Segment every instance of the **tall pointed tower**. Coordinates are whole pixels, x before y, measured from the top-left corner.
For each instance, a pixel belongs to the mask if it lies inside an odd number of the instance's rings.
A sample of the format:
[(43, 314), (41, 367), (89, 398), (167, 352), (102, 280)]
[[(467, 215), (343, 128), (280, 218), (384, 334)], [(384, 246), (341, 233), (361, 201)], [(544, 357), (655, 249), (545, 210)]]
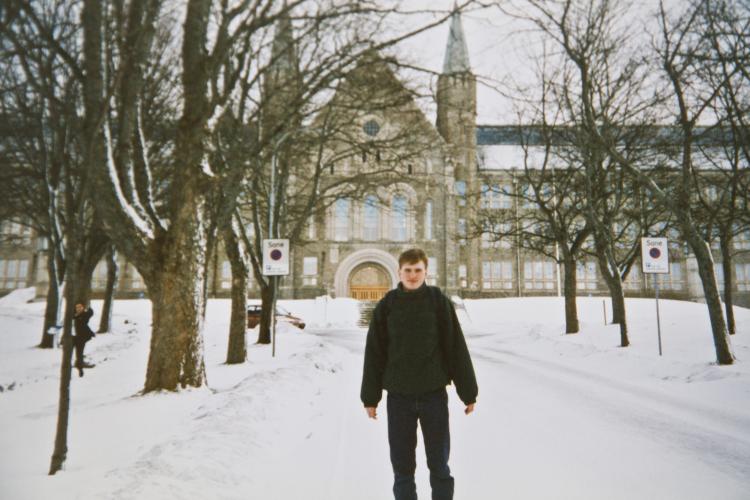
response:
[(472, 73), (460, 13), (456, 12), (452, 15), (442, 72), (438, 79), (437, 102), (437, 129), (443, 137), (449, 144), (462, 148), (470, 148), (474, 151), (476, 144), (475, 134), (476, 116), (476, 78)]
[(298, 126), (300, 121), (299, 112), (299, 100), (301, 85), (298, 56), (291, 19), (285, 4), (285, 11), (280, 17), (275, 27), (274, 38), (272, 44), (271, 59), (265, 72), (262, 90), (262, 113), (261, 126), (263, 135), (274, 134), (279, 127)]
[[(478, 291), (480, 284), (480, 272), (479, 259), (480, 245), (478, 239), (468, 239), (461, 234), (470, 232), (470, 221), (476, 220), (476, 214), (478, 187), (476, 157), (476, 78), (472, 72), (460, 12), (454, 11), (451, 19), (442, 72), (438, 79), (437, 100), (437, 118), (436, 127), (450, 147), (454, 162), (454, 176), (452, 190), (455, 196), (455, 218), (447, 223), (454, 226), (448, 228), (449, 242), (447, 252), (447, 268), (453, 267), (459, 273), (457, 285), (461, 286), (463, 281), (470, 291)], [(456, 259), (451, 262), (451, 253)]]

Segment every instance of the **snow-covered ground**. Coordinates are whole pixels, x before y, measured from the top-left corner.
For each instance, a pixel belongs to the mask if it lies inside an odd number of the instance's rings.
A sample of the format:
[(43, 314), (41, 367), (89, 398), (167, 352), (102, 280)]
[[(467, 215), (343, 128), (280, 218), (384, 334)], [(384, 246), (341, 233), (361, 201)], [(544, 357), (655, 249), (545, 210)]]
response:
[[(353, 300), (280, 301), (285, 308), (309, 321), (305, 332), (281, 324), (275, 359), (269, 346), (254, 345), (256, 332), (249, 332), (248, 362), (237, 367), (223, 364), (228, 336), (229, 300), (210, 300), (205, 335), (208, 388), (139, 396), (144, 379), (149, 343), (150, 302), (142, 300), (116, 302), (112, 333), (98, 336), (87, 345), (87, 354), (97, 367), (72, 380), (68, 459), (64, 470), (52, 477), (46, 475), (54, 442), (61, 350), (38, 350), (44, 304), (24, 302), (22, 293), (0, 301), (0, 499), (150, 499), (383, 500), (391, 497), (385, 407), (381, 405), (378, 421), (368, 420), (358, 399), (365, 331), (356, 327), (357, 309)], [(750, 310), (736, 308), (739, 333), (731, 339), (738, 361), (733, 366), (717, 367), (704, 305), (673, 301), (660, 301), (664, 356), (658, 355), (654, 301), (645, 299), (627, 300), (632, 347), (619, 348), (619, 328), (603, 324), (602, 298), (579, 298), (582, 333), (563, 336), (563, 302), (558, 297), (467, 301), (459, 312), (474, 361), (480, 389), (476, 411), (467, 418), (451, 387), (452, 468), (456, 481), (456, 499), (739, 499), (750, 499)], [(417, 477), (420, 498), (429, 498), (429, 481), (420, 443)], [(101, 303), (92, 304), (98, 314)]]

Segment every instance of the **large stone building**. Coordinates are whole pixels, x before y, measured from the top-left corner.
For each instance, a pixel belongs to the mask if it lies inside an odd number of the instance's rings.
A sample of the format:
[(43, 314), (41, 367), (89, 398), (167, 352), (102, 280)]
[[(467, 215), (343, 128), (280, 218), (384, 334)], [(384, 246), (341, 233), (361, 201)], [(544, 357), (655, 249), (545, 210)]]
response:
[[(519, 210), (534, 209), (516, 198), (502, 193), (520, 189), (523, 156), (516, 126), (477, 125), (476, 79), (472, 71), (460, 16), (456, 13), (451, 20), (443, 67), (437, 85), (437, 121), (432, 125), (384, 62), (378, 65), (377, 78), (372, 78), (372, 66), (365, 77), (347, 83), (355, 96), (358, 84), (368, 86), (360, 91), (375, 97), (384, 87), (402, 97), (395, 106), (371, 106), (363, 103), (346, 118), (352, 134), (365, 142), (384, 142), (407, 129), (411, 135), (410, 143), (428, 147), (407, 147), (408, 153), (401, 155), (383, 151), (395, 164), (398, 175), (355, 198), (341, 198), (310, 221), (300, 241), (292, 248), (291, 274), (281, 280), (281, 298), (310, 298), (322, 295), (374, 300), (397, 284), (397, 257), (404, 249), (418, 245), (430, 255), (428, 282), (444, 289), (447, 293), (470, 297), (557, 295), (561, 294), (561, 270), (554, 260), (522, 250), (513, 238), (469, 237), (479, 207), (519, 214)], [(5, 237), (0, 248), (0, 294), (15, 288), (35, 285), (42, 296), (46, 287), (45, 251), (28, 230), (17, 224), (5, 223), (1, 231)], [(669, 297), (699, 300), (703, 294), (696, 263), (679, 239), (672, 238), (670, 274), (661, 276), (660, 288)], [(734, 246), (739, 252), (734, 268), (737, 304), (750, 305), (750, 231), (737, 236)], [(580, 295), (608, 294), (593, 257), (578, 263), (577, 284)], [(231, 288), (231, 268), (222, 250), (215, 253), (209, 287), (212, 296), (227, 296)], [(371, 168), (381, 160), (379, 149), (374, 155), (365, 153), (339, 162), (330, 171), (331, 179)], [(122, 262), (117, 293), (121, 296), (143, 296), (145, 285), (133, 266)], [(625, 284), (627, 296), (651, 295), (654, 289), (650, 279), (646, 281), (636, 266)], [(296, 79), (295, 70), (296, 58), (281, 58), (281, 72), (264, 85), (288, 85)], [(107, 266), (102, 262), (95, 271), (93, 292), (104, 290)], [(277, 38), (291, 40), (288, 23), (278, 29)], [(258, 288), (251, 281), (250, 296), (258, 296)], [(718, 282), (723, 288), (721, 266), (717, 265)], [(505, 189), (487, 189), (488, 183)], [(275, 95), (285, 98), (283, 90)]]

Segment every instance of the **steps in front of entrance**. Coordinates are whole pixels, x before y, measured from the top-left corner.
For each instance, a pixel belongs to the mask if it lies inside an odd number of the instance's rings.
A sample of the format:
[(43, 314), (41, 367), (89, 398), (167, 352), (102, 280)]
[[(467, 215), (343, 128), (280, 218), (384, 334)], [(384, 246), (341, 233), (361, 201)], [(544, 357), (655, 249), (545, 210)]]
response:
[(359, 307), (360, 317), (357, 325), (364, 328), (368, 327), (375, 307), (378, 301), (374, 300), (370, 300), (368, 301), (359, 301)]

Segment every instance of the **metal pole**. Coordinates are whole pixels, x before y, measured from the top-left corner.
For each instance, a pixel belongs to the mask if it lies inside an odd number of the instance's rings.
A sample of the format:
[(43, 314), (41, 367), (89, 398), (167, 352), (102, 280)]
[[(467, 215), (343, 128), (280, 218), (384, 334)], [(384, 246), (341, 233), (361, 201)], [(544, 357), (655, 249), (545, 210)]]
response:
[[(277, 158), (278, 150), (281, 144), (288, 135), (288, 131), (276, 141), (272, 154), (271, 171), (269, 195), (269, 221), (268, 236), (271, 240), (275, 237), (273, 228), (275, 204), (275, 175), (277, 163)], [(272, 357), (275, 357), (276, 345), (276, 331), (275, 310), (277, 287), (277, 276), (269, 276), (272, 293), (271, 309), (270, 314), (270, 322), (272, 341)]]
[[(557, 239), (555, 241), (555, 254), (556, 270), (556, 274), (557, 296), (560, 297), (562, 296), (561, 291), (561, 278), (559, 256), (559, 243)], [(555, 207), (558, 207), (558, 201), (556, 189), (555, 177), (555, 165), (554, 160), (551, 164), (552, 174), (552, 190), (554, 199)]]
[(516, 238), (516, 249), (517, 287), (517, 296), (521, 298), (521, 284), (520, 249), (521, 243), (520, 226), (519, 215), (518, 182), (515, 176), (512, 179), (514, 191), (514, 207)]
[(559, 245), (557, 241), (555, 243), (555, 252), (556, 274), (557, 296), (560, 297), (562, 296), (561, 291), (561, 268), (559, 260)]
[(659, 300), (659, 288), (658, 284), (657, 275), (655, 274), (653, 275), (654, 281), (656, 302), (657, 322), (657, 326), (659, 349), (659, 355), (662, 356), (662, 345), (660, 327), (660, 323)]
[(277, 276), (271, 276), (273, 291), (274, 289), (274, 293), (271, 306), (271, 315), (272, 337), (272, 357), (275, 357), (276, 347), (276, 319), (275, 314), (276, 294), (276, 284)]

